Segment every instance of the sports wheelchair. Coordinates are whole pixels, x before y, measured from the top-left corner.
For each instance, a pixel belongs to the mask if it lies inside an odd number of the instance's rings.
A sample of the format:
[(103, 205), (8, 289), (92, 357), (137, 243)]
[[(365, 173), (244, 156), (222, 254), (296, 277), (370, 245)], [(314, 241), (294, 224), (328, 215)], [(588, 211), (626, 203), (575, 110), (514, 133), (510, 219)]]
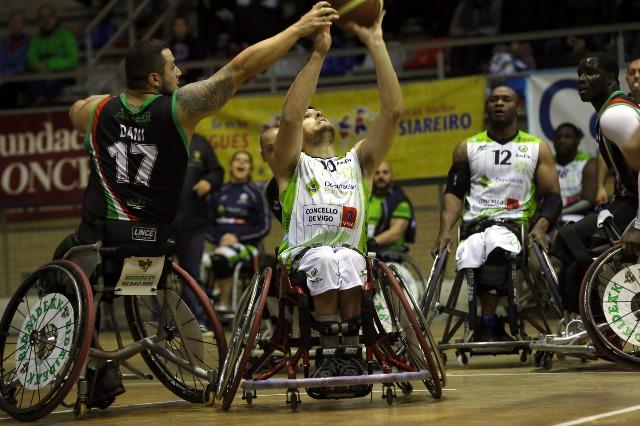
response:
[(604, 238), (601, 244), (589, 250), (594, 260), (583, 278), (580, 290), (580, 318), (571, 317), (566, 311), (560, 322), (555, 335), (541, 335), (531, 345), (532, 350), (536, 351), (534, 358), (536, 365), (545, 369), (552, 369), (554, 353), (559, 359), (570, 355), (584, 360), (607, 359), (627, 367), (640, 368), (640, 265), (636, 264), (637, 258), (626, 255), (621, 251), (620, 244), (616, 244), (621, 235), (613, 223), (611, 213), (605, 209), (598, 214), (597, 225)]
[[(126, 362), (134, 355), (140, 354), (151, 372), (163, 385), (180, 398), (195, 403), (213, 403), (214, 384), (226, 353), (226, 342), (222, 328), (205, 294), (190, 276), (169, 259), (175, 252), (174, 241), (158, 239), (159, 243), (133, 243), (128, 236), (123, 244), (103, 239), (94, 244), (75, 246), (68, 251), (62, 260), (54, 260), (40, 267), (26, 278), (10, 300), (0, 323), (0, 407), (16, 420), (35, 421), (50, 413), (60, 404), (73, 408), (76, 418), (83, 418), (91, 407), (105, 409), (124, 391), (119, 366), (125, 367), (140, 378), (154, 379)], [(101, 312), (106, 312), (116, 325), (114, 302), (121, 295), (126, 319), (133, 343), (124, 344), (119, 328), (115, 327), (117, 350), (104, 350), (100, 343), (99, 325)], [(204, 316), (212, 332), (203, 334), (198, 326), (196, 315)], [(76, 401), (68, 406), (63, 400), (76, 384), (77, 390)], [(109, 228), (129, 225), (107, 224), (104, 235), (112, 235)]]
[(415, 300), (421, 300), (425, 289), (426, 289), (427, 281), (418, 263), (408, 253), (409, 249), (406, 245), (399, 248), (374, 247), (375, 250), (369, 249), (370, 252), (375, 251), (375, 257), (390, 267), (394, 265), (402, 275)]
[[(328, 398), (337, 399), (369, 395), (374, 383), (383, 383), (383, 396), (390, 405), (396, 397), (396, 383), (405, 395), (414, 391), (410, 381), (421, 380), (434, 398), (440, 399), (446, 378), (444, 366), (435, 351), (435, 343), (417, 304), (397, 268), (367, 256), (367, 281), (363, 287), (361, 307), (362, 328), (361, 343), (365, 346), (366, 374), (362, 376), (311, 378), (310, 373), (310, 348), (319, 346), (319, 335), (311, 333), (315, 322), (312, 315), (311, 299), (306, 288), (306, 275), (301, 281), (295, 274), (289, 275), (283, 265), (278, 265), (275, 273), (270, 267), (255, 276), (242, 298), (233, 328), (229, 349), (218, 381), (216, 397), (222, 400), (222, 410), (229, 410), (238, 389), (242, 387), (242, 398), (250, 405), (259, 389), (286, 388), (286, 402), (293, 411), (301, 404), (299, 388), (305, 388), (311, 397), (322, 399), (310, 388), (328, 388)], [(274, 329), (268, 338), (262, 338), (261, 323), (272, 284), (277, 286), (278, 302), (278, 314)], [(386, 319), (377, 314), (374, 300), (376, 294), (382, 294), (389, 315)], [(355, 386), (366, 391), (354, 394), (345, 389)], [(282, 369), (286, 374), (286, 378), (273, 378)], [(302, 369), (303, 378), (299, 378), (298, 363)]]
[[(533, 242), (535, 256), (542, 267), (539, 274), (542, 282), (547, 285), (540, 286), (528, 267), (527, 251), (524, 243), (520, 254), (512, 255), (505, 251), (504, 263), (507, 269), (504, 278), (508, 281), (505, 290), (507, 301), (507, 321), (511, 334), (516, 340), (494, 341), (488, 342), (474, 341), (474, 335), (478, 322), (477, 306), (478, 288), (476, 270), (467, 269), (457, 272), (451, 290), (445, 302), (441, 304), (441, 296), (448, 253), (448, 249), (438, 253), (434, 260), (424, 295), (421, 301), (421, 309), (429, 326), (439, 314), (447, 314), (442, 338), (437, 347), (446, 362), (446, 350), (454, 350), (457, 360), (464, 366), (468, 365), (469, 355), (482, 355), (519, 354), (521, 363), (528, 362), (532, 352), (529, 346), (531, 341), (526, 331), (527, 322), (540, 333), (549, 334), (551, 329), (547, 318), (549, 314), (560, 314), (562, 305), (556, 279), (548, 259), (537, 243)], [(491, 225), (505, 225), (511, 228), (521, 241), (525, 241), (525, 226), (503, 221), (487, 221), (473, 226), (480, 225), (483, 229)], [(530, 292), (529, 299), (526, 307), (522, 307), (518, 291), (518, 281), (520, 277)], [(464, 281), (467, 285), (467, 293), (468, 309), (465, 311), (457, 308)], [(458, 332), (464, 325), (462, 338), (455, 339)]]

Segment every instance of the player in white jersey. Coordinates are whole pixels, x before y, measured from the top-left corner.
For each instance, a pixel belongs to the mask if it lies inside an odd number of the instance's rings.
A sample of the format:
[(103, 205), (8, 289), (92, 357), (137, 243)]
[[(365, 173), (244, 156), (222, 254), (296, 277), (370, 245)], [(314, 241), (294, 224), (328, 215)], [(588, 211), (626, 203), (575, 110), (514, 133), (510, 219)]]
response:
[(522, 249), (522, 243), (518, 238), (520, 224), (528, 224), (530, 228), (528, 239), (538, 241), (546, 251), (548, 245), (545, 234), (551, 225), (558, 219), (562, 206), (559, 185), (552, 154), (548, 145), (537, 138), (517, 129), (518, 105), (518, 96), (512, 88), (500, 86), (493, 89), (487, 101), (488, 129), (461, 142), (454, 147), (453, 162), (449, 174), (447, 187), (442, 202), (440, 231), (432, 251), (434, 255), (448, 249), (451, 241), (451, 232), (461, 214), (466, 238), (459, 246), (456, 255), (457, 270), (473, 271), (477, 269), (477, 291), (480, 299), (482, 318), (480, 324), (475, 325), (475, 312), (470, 315), (474, 341), (483, 342), (511, 339), (504, 331), (495, 314), (496, 309), (508, 277), (506, 252), (519, 253)]
[[(323, 348), (337, 346), (339, 342), (338, 330), (342, 335), (342, 345), (357, 345), (359, 340), (361, 287), (366, 279), (366, 263), (362, 254), (366, 249), (366, 208), (372, 185), (373, 175), (392, 145), (403, 110), (403, 101), (399, 83), (384, 43), (381, 26), (383, 13), (371, 28), (364, 28), (352, 23), (346, 25), (368, 49), (375, 65), (381, 104), (380, 112), (368, 128), (365, 139), (344, 156), (336, 156), (334, 143), (335, 129), (319, 110), (309, 106), (316, 87), (323, 62), (331, 42), (329, 31), (321, 31), (314, 40), (314, 50), (308, 62), (297, 77), (286, 96), (274, 150), (274, 174), (278, 182), (283, 213), (284, 240), (278, 257), (288, 265), (306, 273), (308, 287), (313, 300)], [(339, 363), (327, 358), (316, 370), (315, 377), (361, 374), (363, 369), (359, 364), (349, 369), (346, 362)]]
[(578, 220), (594, 206), (597, 186), (597, 165), (596, 160), (589, 153), (577, 150), (581, 139), (581, 132), (573, 123), (562, 123), (555, 128), (553, 142), (556, 153), (555, 158), (563, 205), (562, 215), (565, 222)]

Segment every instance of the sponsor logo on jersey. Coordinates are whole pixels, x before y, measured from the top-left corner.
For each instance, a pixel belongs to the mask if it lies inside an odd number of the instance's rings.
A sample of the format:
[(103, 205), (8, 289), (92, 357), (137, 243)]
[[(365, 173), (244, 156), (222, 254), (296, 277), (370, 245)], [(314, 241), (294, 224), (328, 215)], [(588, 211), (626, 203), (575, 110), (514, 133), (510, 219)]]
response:
[(357, 188), (355, 184), (347, 183), (334, 183), (330, 181), (325, 181), (324, 185), (328, 188), (332, 188), (341, 190), (346, 191), (351, 191)]
[(355, 225), (357, 217), (357, 208), (347, 206), (343, 206), (342, 210), (341, 225), (339, 226), (346, 228), (353, 229)]
[(483, 175), (479, 180), (479, 184), (485, 188), (487, 188), (492, 182), (490, 178), (485, 175)]
[(519, 150), (520, 152), (524, 152), (523, 153), (528, 151), (528, 147), (525, 145), (520, 145)]
[(138, 241), (151, 241), (156, 242), (157, 229), (148, 227), (136, 226), (132, 226), (132, 232), (131, 239)]
[(327, 204), (318, 204), (316, 205), (305, 205), (303, 209), (303, 226), (325, 225), (334, 226), (339, 226), (341, 208), (340, 206)]
[(507, 209), (516, 209), (520, 207), (520, 201), (516, 199), (508, 198), (506, 200), (506, 205)]
[(320, 187), (320, 186), (318, 182), (314, 176), (306, 185), (306, 189), (308, 193), (312, 196), (313, 196), (319, 191)]

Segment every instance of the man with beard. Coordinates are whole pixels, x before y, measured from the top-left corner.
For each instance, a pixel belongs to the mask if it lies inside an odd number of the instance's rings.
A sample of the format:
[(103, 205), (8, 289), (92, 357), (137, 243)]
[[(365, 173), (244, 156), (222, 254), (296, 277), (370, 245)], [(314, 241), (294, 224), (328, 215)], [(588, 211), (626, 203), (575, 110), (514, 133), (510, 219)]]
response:
[[(608, 53), (596, 52), (584, 56), (578, 66), (578, 92), (582, 101), (591, 103), (598, 115), (597, 128), (597, 139), (601, 156), (614, 177), (614, 198), (603, 207), (613, 213), (613, 222), (618, 231), (624, 231), (632, 220), (634, 224), (627, 229), (622, 238), (623, 251), (637, 255), (640, 247), (640, 218), (635, 217), (638, 210), (638, 170), (640, 170), (640, 110), (633, 99), (625, 95), (620, 89), (618, 78), (619, 66), (616, 59)], [(589, 249), (594, 243), (593, 238), (597, 231), (597, 213), (591, 213), (578, 222), (561, 228), (551, 252), (562, 261), (562, 266), (559, 276), (559, 283), (564, 292), (565, 309), (575, 313), (579, 313), (579, 290), (582, 279), (593, 259)], [(598, 175), (604, 175), (601, 166)]]
[(367, 245), (368, 251), (383, 251), (387, 249), (402, 249), (406, 243), (413, 243), (415, 239), (415, 231), (416, 225), (413, 208), (409, 199), (401, 188), (394, 184), (392, 172), (389, 162), (385, 160), (375, 172), (373, 178), (373, 192), (369, 200), (367, 221), (368, 225), (367, 233), (368, 237)]
[[(275, 144), (273, 171), (279, 187), (283, 213), (284, 240), (280, 248), (279, 258), (292, 272), (296, 270), (306, 275), (306, 283), (313, 299), (321, 346), (316, 361), (315, 377), (332, 377), (338, 375), (362, 375), (363, 371), (359, 342), (361, 288), (367, 277), (366, 263), (363, 255), (366, 241), (366, 209), (374, 173), (393, 144), (403, 109), (403, 101), (399, 83), (388, 54), (382, 35), (382, 14), (371, 28), (361, 27), (352, 22), (345, 24), (368, 49), (375, 65), (381, 106), (380, 112), (368, 128), (365, 139), (343, 156), (335, 156), (335, 129), (319, 110), (309, 106), (316, 87), (324, 59), (331, 43), (331, 37), (327, 29), (320, 32), (314, 42), (314, 49), (308, 62), (298, 76), (286, 96)], [(344, 358), (335, 356), (342, 334), (342, 346), (348, 347), (355, 356)], [(353, 395), (368, 394), (367, 385), (355, 385), (351, 391)], [(308, 389), (309, 394), (318, 398), (327, 397), (321, 389)]]
[(479, 295), (482, 317), (476, 324), (474, 312), (470, 314), (470, 327), (473, 331), (472, 340), (478, 342), (489, 342), (512, 339), (505, 331), (495, 312), (501, 296), (506, 293), (509, 278), (508, 267), (514, 256), (521, 252), (524, 241), (519, 240), (521, 225), (529, 225), (529, 241), (536, 241), (546, 250), (548, 245), (545, 233), (559, 217), (562, 207), (559, 184), (551, 151), (547, 144), (535, 137), (517, 129), (518, 95), (510, 87), (500, 86), (493, 89), (487, 101), (488, 129), (457, 144), (453, 153), (453, 161), (442, 202), (440, 230), (432, 251), (434, 255), (448, 249), (451, 242), (451, 232), (462, 212), (462, 225), (461, 240), (456, 253), (457, 270), (465, 273), (470, 286)]

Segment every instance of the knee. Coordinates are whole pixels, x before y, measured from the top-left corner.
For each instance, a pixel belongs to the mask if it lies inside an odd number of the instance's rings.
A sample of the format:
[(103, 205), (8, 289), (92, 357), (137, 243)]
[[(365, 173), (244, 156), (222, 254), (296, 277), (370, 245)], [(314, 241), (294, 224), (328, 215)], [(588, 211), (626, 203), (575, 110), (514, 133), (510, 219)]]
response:
[(488, 289), (502, 289), (510, 282), (509, 278), (510, 266), (511, 263), (510, 254), (503, 250), (504, 249), (497, 248), (488, 255), (485, 263), (476, 270), (476, 279), (479, 286)]

